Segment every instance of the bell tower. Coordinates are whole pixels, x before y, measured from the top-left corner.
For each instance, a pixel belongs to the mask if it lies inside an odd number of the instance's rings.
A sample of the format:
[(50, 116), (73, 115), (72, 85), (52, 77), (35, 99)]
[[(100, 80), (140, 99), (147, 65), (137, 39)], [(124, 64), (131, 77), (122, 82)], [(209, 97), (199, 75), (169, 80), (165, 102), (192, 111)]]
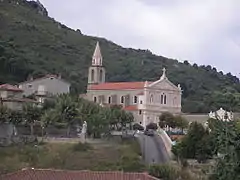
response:
[(99, 43), (100, 42), (97, 42), (94, 53), (92, 57), (92, 64), (89, 68), (88, 73), (88, 85), (94, 84), (98, 84), (106, 82), (105, 81), (105, 69), (102, 64), (102, 57), (100, 48)]

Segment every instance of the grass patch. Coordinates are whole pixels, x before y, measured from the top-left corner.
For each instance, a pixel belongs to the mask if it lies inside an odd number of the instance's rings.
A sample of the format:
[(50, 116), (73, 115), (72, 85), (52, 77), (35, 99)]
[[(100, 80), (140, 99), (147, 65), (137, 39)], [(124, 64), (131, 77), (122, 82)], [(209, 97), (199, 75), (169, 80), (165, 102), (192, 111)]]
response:
[(90, 144), (86, 143), (82, 143), (80, 142), (78, 143), (73, 145), (73, 151), (86, 151), (94, 149), (93, 148)]
[(136, 144), (132, 141), (133, 142), (125, 142), (117, 144), (106, 143), (98, 144), (66, 143), (45, 143), (38, 145), (28, 145), (20, 147), (14, 146), (10, 147), (0, 148), (0, 173), (6, 173), (18, 170), (27, 167), (54, 169), (82, 170), (93, 170), (104, 171), (108, 170), (117, 171), (121, 170), (126, 171), (141, 171), (145, 168), (141, 161), (141, 159), (136, 149), (137, 148)]

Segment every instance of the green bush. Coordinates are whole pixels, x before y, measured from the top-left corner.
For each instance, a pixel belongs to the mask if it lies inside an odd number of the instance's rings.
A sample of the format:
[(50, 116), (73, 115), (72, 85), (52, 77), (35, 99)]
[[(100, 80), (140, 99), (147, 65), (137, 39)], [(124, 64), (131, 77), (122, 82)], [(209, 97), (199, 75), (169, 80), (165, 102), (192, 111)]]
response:
[(123, 170), (125, 172), (140, 172), (144, 170), (145, 166), (141, 161), (139, 157), (135, 155), (123, 155), (121, 159), (121, 163), (120, 164), (121, 170)]
[(73, 151), (87, 151), (92, 149), (92, 146), (91, 145), (87, 143), (82, 143), (80, 142), (76, 144), (73, 146)]
[(159, 178), (163, 180), (175, 180), (179, 177), (178, 176), (179, 171), (174, 168), (168, 165), (153, 165), (149, 167), (149, 174), (155, 177)]

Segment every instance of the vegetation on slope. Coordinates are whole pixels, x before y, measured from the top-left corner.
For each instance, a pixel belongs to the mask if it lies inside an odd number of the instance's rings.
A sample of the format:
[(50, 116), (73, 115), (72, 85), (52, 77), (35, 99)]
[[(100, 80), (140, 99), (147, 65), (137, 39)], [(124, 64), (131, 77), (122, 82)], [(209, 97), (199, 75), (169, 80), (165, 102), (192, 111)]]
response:
[(15, 146), (0, 148), (0, 174), (6, 173), (19, 170), (24, 168), (29, 167), (48, 169), (57, 169), (80, 170), (113, 171), (119, 171), (123, 170), (127, 172), (135, 171), (142, 171), (144, 167), (141, 161), (140, 157), (134, 149), (135, 142), (131, 142), (125, 143), (111, 143), (107, 142), (87, 144), (77, 143), (44, 143), (37, 145)]
[(205, 66), (191, 65), (186, 61), (183, 63), (163, 57), (154, 55), (149, 50), (138, 50), (123, 48), (103, 38), (92, 37), (81, 34), (80, 30), (74, 31), (63, 25), (53, 19), (39, 13), (38, 10), (24, 0), (4, 0), (0, 2), (1, 6), (0, 13), (0, 83), (15, 83), (26, 80), (31, 75), (37, 77), (47, 73), (61, 73), (63, 77), (72, 82), (72, 92), (81, 92), (85, 91), (87, 83), (87, 70), (91, 62), (91, 58), (96, 42), (99, 41), (104, 59), (103, 63), (107, 70), (107, 81), (134, 81), (155, 80), (160, 77), (162, 68), (166, 66), (169, 79), (176, 84), (181, 84), (183, 91), (183, 112), (207, 112), (222, 107), (229, 110), (239, 111), (239, 106), (240, 90), (239, 79), (229, 73), (225, 75), (214, 68), (210, 66)]

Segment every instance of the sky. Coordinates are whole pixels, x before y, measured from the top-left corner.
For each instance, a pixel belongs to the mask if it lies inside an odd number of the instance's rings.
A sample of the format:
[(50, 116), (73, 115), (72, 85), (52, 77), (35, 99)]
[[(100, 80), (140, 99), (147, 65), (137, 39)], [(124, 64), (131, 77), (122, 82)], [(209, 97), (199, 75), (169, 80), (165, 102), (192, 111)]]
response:
[(40, 0), (49, 12), (49, 16), (73, 29), (80, 29), (83, 34), (102, 37), (112, 41), (124, 47), (129, 47), (139, 49), (147, 49), (156, 54), (182, 61), (187, 60), (191, 63), (196, 63), (200, 65), (211, 65), (226, 73), (230, 72), (236, 76), (240, 77), (240, 40), (240, 0), (73, 0), (69, 1), (49, 0)]

